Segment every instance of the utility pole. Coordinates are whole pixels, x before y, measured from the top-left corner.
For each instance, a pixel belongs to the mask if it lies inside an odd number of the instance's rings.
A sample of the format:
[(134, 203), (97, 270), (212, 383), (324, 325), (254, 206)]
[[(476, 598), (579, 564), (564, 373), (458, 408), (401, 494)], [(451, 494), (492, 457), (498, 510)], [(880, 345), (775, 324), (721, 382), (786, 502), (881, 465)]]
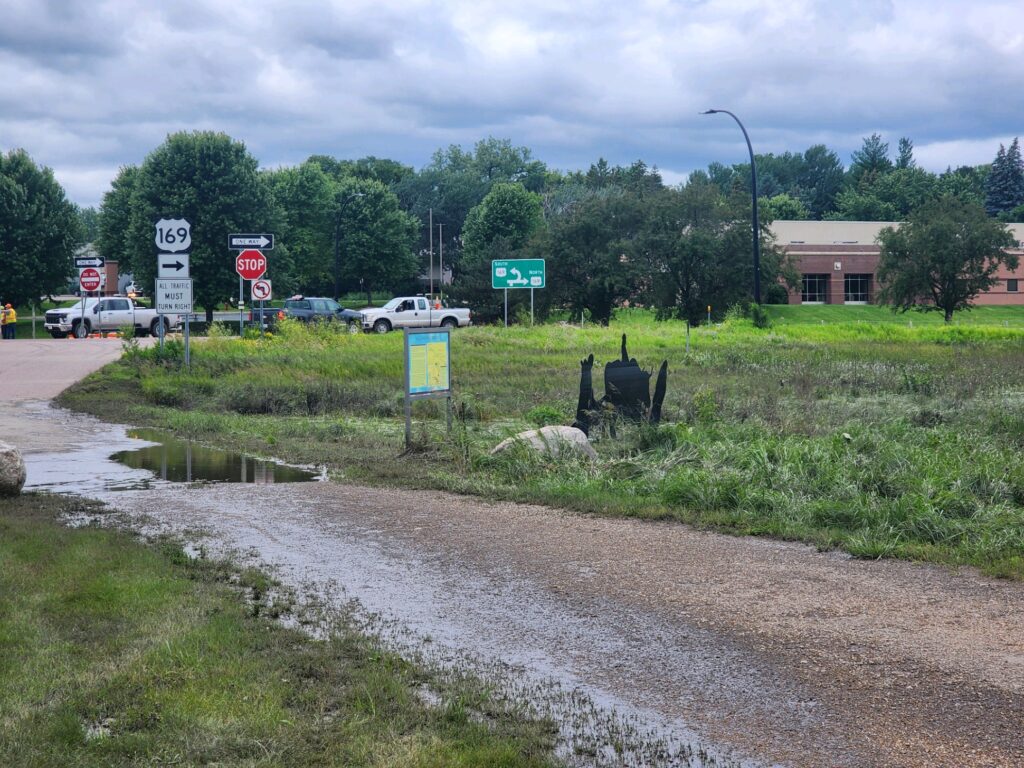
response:
[(439, 286), (440, 300), (443, 301), (443, 280), (444, 276), (443, 269), (443, 223), (439, 223), (439, 269), (440, 273), (439, 278)]
[(429, 210), (429, 223), (428, 227), (430, 240), (429, 249), (429, 292), (432, 300), (434, 295), (433, 272), (433, 234), (432, 211), (432, 207)]

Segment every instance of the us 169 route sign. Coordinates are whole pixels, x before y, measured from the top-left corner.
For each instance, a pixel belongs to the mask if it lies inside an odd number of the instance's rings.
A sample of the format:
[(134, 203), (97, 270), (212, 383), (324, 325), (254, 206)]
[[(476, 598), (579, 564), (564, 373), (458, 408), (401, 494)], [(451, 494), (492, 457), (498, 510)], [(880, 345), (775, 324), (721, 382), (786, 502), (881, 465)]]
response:
[(183, 219), (161, 219), (156, 222), (155, 244), (160, 252), (170, 252), (177, 253), (189, 251), (192, 245), (189, 222)]
[(545, 259), (518, 259), (516, 260), (492, 260), (492, 289), (545, 288)]

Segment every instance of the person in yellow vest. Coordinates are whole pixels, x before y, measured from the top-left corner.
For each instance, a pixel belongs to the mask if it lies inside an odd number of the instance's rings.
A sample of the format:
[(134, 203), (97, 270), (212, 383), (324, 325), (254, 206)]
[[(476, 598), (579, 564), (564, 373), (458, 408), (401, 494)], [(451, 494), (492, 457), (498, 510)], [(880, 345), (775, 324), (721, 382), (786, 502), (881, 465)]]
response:
[(15, 339), (16, 329), (17, 315), (15, 310), (10, 303), (6, 303), (3, 309), (3, 332), (2, 334), (4, 339)]

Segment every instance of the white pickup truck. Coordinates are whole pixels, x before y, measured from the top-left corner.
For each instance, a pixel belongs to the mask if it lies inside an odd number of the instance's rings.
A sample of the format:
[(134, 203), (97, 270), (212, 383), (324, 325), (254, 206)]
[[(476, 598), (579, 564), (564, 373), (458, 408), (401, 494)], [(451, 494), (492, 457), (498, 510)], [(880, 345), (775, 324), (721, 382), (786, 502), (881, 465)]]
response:
[[(155, 310), (139, 306), (130, 298), (118, 297), (86, 298), (69, 307), (49, 310), (45, 313), (44, 328), (55, 338), (66, 338), (69, 334), (81, 339), (93, 332), (115, 332), (132, 325), (137, 335), (159, 334), (160, 317)], [(182, 316), (165, 314), (163, 318), (165, 332), (177, 329), (182, 324)]]
[(386, 333), (394, 329), (429, 327), (462, 327), (471, 325), (471, 311), (467, 308), (455, 308), (441, 307), (423, 296), (395, 297), (380, 308), (369, 307), (359, 310), (362, 317), (362, 326), (364, 330), (372, 330), (378, 333)]

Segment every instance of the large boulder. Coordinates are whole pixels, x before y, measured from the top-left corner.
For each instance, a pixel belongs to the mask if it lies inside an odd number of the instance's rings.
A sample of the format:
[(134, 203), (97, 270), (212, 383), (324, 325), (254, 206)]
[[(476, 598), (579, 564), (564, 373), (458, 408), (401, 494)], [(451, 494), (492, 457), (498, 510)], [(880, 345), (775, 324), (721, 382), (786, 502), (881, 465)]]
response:
[(539, 452), (556, 457), (564, 450), (575, 451), (583, 454), (593, 460), (598, 458), (595, 450), (584, 433), (578, 428), (567, 426), (546, 426), (539, 429), (531, 430), (520, 433), (499, 443), (490, 453), (495, 456), (509, 449), (514, 445), (520, 444), (528, 446)]
[(17, 448), (7, 443), (0, 441), (0, 496), (14, 496), (20, 494), (26, 480), (26, 467), (21, 455)]

